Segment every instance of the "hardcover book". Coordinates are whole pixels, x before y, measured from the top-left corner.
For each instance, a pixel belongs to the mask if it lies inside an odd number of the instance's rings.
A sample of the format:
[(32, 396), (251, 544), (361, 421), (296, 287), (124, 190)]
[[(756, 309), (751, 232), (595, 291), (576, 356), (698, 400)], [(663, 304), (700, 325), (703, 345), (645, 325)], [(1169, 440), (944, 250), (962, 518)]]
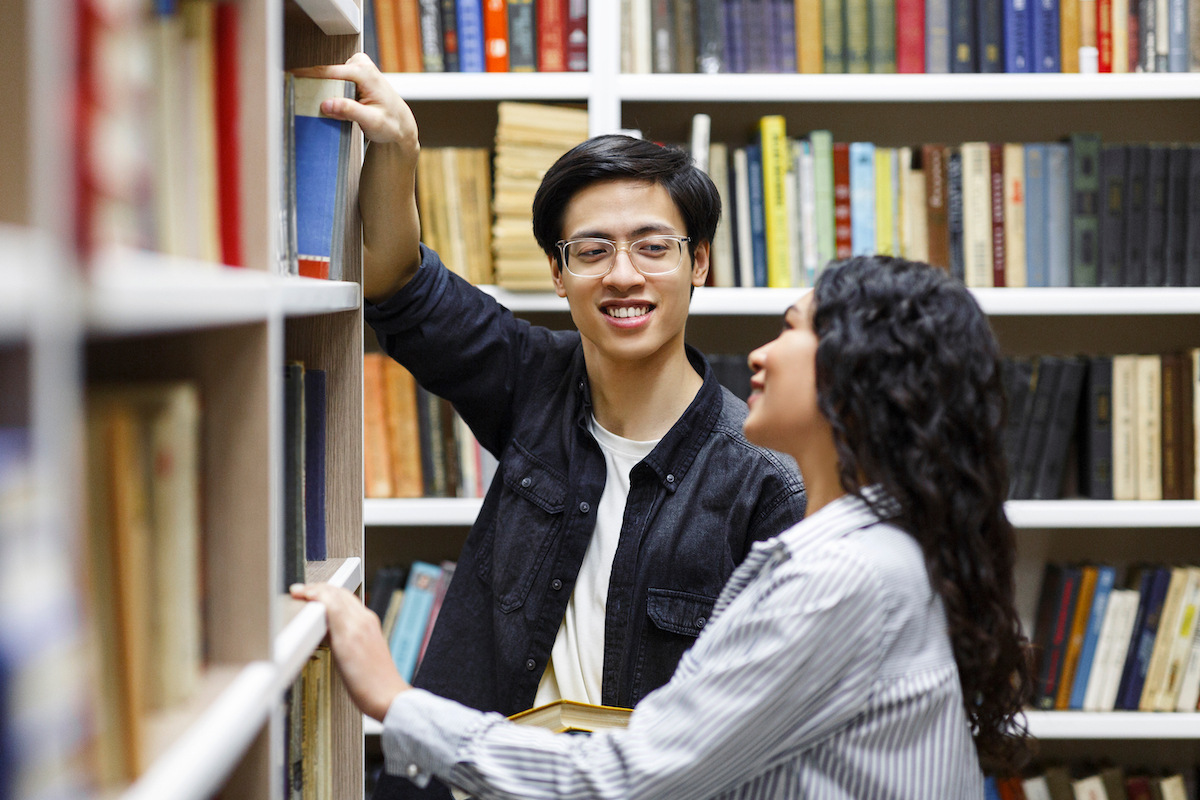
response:
[(294, 132), (295, 162), (295, 199), (299, 271), (302, 276), (335, 280), (342, 280), (346, 214), (346, 188), (349, 166), (351, 123), (323, 116), (320, 111), (320, 101), (332, 97), (353, 97), (354, 83), (346, 81), (305, 78), (294, 78), (295, 114), (291, 121)]

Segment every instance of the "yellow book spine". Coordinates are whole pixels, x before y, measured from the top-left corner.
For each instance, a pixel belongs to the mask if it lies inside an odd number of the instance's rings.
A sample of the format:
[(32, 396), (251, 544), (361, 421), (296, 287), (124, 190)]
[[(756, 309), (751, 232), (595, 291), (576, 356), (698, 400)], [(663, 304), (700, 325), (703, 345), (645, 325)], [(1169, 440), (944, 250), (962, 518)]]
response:
[(897, 255), (893, 246), (895, 221), (893, 206), (892, 166), (896, 151), (890, 148), (878, 147), (875, 150), (875, 165), (876, 243), (875, 251), (882, 255)]
[(772, 288), (788, 288), (792, 285), (790, 269), (789, 215), (786, 199), (786, 179), (789, 154), (784, 116), (772, 115), (761, 118), (759, 125), (763, 166), (763, 187), (768, 286)]

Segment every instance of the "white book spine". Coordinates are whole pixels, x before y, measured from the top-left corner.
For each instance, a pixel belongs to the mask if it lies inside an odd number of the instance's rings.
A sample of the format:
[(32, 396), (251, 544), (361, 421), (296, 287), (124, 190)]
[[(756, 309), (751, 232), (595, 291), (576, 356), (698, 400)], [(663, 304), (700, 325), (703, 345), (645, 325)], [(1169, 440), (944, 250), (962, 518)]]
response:
[(1119, 593), (1125, 590), (1113, 590), (1110, 595), (1091, 667), (1087, 681), (1083, 709), (1087, 711), (1096, 711), (1100, 709), (1099, 702), (1106, 668), (1111, 657), (1112, 650), (1115, 645), (1116, 628), (1119, 621), (1120, 612), (1117, 601)]
[(786, 152), (788, 159), (784, 185), (784, 196), (787, 209), (788, 229), (788, 266), (790, 287), (801, 287), (805, 285), (802, 260), (803, 234), (801, 220), (799, 185), (799, 166), (800, 148), (798, 140), (789, 139)]
[(1116, 631), (1115, 645), (1111, 651), (1109, 661), (1105, 668), (1105, 677), (1099, 701), (1099, 711), (1113, 711), (1126, 658), (1131, 642), (1140, 596), (1136, 590), (1123, 590), (1122, 611)]
[(734, 151), (734, 180), (737, 212), (737, 244), (739, 285), (745, 287), (754, 287), (753, 270), (753, 256), (752, 233), (750, 219), (750, 202), (747, 153), (743, 146)]
[(1163, 711), (1172, 711), (1178, 702), (1196, 628), (1197, 604), (1200, 599), (1200, 568), (1188, 567), (1183, 602), (1173, 630), (1169, 631), (1173, 636), (1166, 658), (1166, 664), (1161, 689), (1156, 701), (1154, 710)]
[(816, 216), (817, 209), (815, 173), (815, 159), (810, 141), (804, 140), (800, 142), (800, 157), (798, 173), (801, 220), (802, 260), (805, 281), (803, 285), (812, 287), (819, 264), (819, 247)]

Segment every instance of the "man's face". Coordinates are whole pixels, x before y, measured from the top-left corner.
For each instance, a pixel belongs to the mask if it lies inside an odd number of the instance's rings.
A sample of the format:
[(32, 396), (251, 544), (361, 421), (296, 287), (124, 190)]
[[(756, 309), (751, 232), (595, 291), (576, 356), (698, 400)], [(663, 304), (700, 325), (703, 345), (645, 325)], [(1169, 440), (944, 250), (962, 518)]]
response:
[[(569, 301), (573, 321), (583, 337), (586, 354), (591, 358), (606, 358), (629, 363), (670, 353), (671, 347), (682, 342), (692, 286), (703, 286), (708, 268), (708, 244), (703, 242), (696, 250), (694, 268), (685, 243), (682, 262), (676, 272), (645, 276), (634, 267), (626, 249), (618, 249), (611, 270), (602, 277), (579, 277), (559, 268), (552, 257), (551, 266), (557, 293)], [(658, 234), (688, 236), (682, 217), (666, 189), (658, 184), (624, 179), (593, 184), (575, 194), (564, 210), (561, 239), (592, 237), (613, 240), (624, 246), (643, 237)]]

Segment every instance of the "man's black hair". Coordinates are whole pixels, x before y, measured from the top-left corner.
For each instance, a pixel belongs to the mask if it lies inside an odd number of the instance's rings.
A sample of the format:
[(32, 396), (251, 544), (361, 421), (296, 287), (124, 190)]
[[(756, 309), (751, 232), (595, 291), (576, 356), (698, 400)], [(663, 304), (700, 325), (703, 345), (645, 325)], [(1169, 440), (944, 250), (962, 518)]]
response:
[(645, 181), (663, 186), (679, 210), (690, 238), (689, 252), (693, 259), (698, 243), (712, 240), (721, 211), (721, 201), (717, 189), (708, 176), (694, 165), (692, 157), (682, 149), (665, 146), (623, 135), (605, 135), (592, 138), (578, 145), (560, 157), (545, 175), (533, 201), (533, 232), (538, 244), (548, 256), (559, 259), (557, 243), (562, 236), (562, 221), (567, 205), (578, 192), (598, 182), (627, 179)]

